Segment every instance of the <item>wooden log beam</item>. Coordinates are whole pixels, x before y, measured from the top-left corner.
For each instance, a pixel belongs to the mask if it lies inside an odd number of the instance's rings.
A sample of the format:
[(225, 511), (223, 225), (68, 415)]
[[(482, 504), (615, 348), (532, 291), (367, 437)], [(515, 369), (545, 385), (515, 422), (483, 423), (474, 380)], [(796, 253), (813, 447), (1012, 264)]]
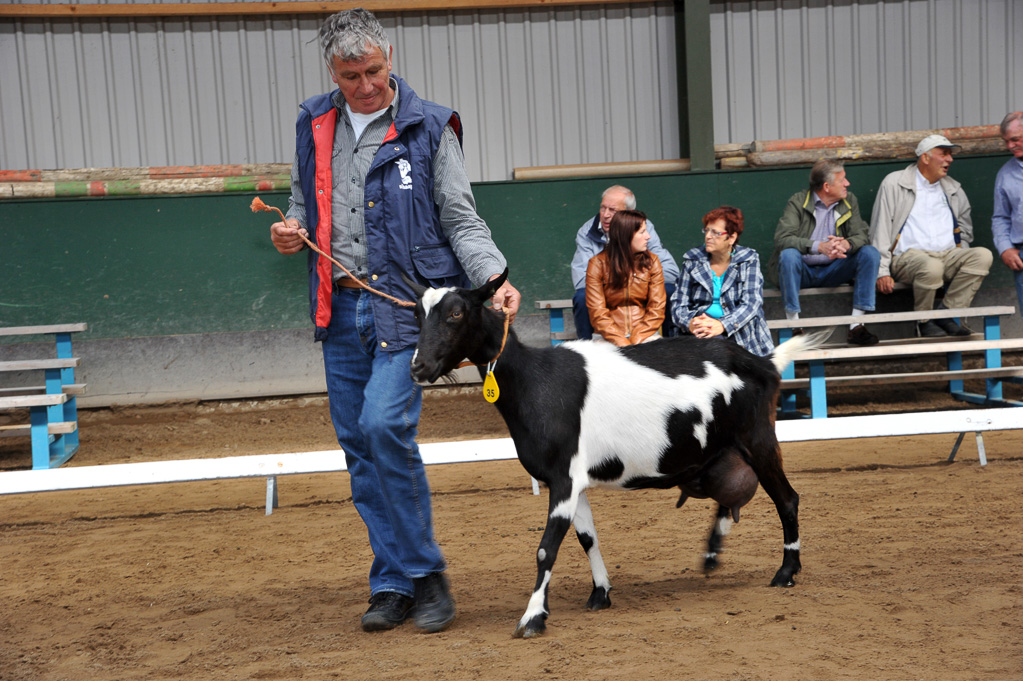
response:
[(919, 141), (930, 134), (941, 134), (954, 143), (991, 138), (1000, 139), (999, 125), (988, 125), (986, 126), (972, 126), (942, 129), (876, 133), (780, 140), (754, 141), (751, 145), (751, 151), (758, 153), (773, 151), (792, 151), (859, 147), (870, 148), (877, 147), (910, 146), (914, 148)]
[[(756, 167), (803, 164), (811, 164), (820, 159), (830, 159), (846, 161), (866, 160), (911, 159), (916, 158), (915, 149), (916, 145), (927, 133), (921, 135), (911, 144), (898, 144), (887, 146), (867, 146), (827, 147), (817, 148), (809, 147), (800, 149), (751, 152), (747, 157), (748, 165)], [(962, 148), (955, 154), (983, 154), (1004, 152), (1006, 146), (999, 136), (993, 138), (952, 140)]]
[(0, 18), (27, 19), (110, 18), (130, 18), (238, 16), (285, 15), (305, 14), (328, 15), (344, 9), (362, 7), (370, 11), (383, 13), (436, 12), (474, 10), (544, 9), (558, 7), (633, 4), (650, 0), (510, 0), (339, 0), (332, 2), (300, 1), (294, 2), (183, 3), (75, 4), (0, 4)]

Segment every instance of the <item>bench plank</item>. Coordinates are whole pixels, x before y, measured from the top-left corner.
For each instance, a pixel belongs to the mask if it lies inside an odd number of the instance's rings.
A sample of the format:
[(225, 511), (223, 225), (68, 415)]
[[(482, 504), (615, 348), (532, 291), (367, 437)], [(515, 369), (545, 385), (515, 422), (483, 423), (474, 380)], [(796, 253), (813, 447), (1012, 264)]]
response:
[[(841, 285), (843, 286), (831, 287), (803, 288), (799, 291), (801, 297), (819, 295), (853, 294), (854, 287), (850, 285)], [(776, 298), (780, 298), (782, 294), (780, 289), (764, 289), (763, 294), (764, 299)], [(912, 287), (902, 283), (894, 282), (894, 290), (911, 290)]]
[[(31, 434), (31, 426), (27, 424), (18, 424), (16, 425), (10, 425), (0, 426), (0, 437), (5, 437), (28, 436)], [(71, 433), (77, 431), (77, 422), (71, 421), (66, 421), (62, 422), (54, 422), (48, 424), (48, 434), (53, 435), (61, 435)]]
[[(942, 371), (863, 375), (827, 377), (826, 381), (829, 386), (842, 385), (865, 385), (899, 383), (926, 382), (938, 382), (956, 380), (982, 379), (1000, 377), (1023, 377), (1023, 367), (999, 367), (974, 369)], [(781, 382), (782, 389), (802, 389), (810, 386), (810, 378), (798, 378), (796, 379), (786, 379)]]
[(851, 315), (811, 318), (803, 318), (796, 320), (769, 320), (767, 326), (771, 329), (810, 328), (846, 325), (855, 323), (874, 324), (907, 321), (917, 321), (958, 317), (978, 317), (1011, 315), (1015, 313), (1014, 306), (988, 306), (984, 307), (884, 313), (873, 313), (855, 317)]
[(537, 300), (534, 304), (536, 309), (557, 309), (572, 308), (572, 299), (559, 299), (557, 300)]
[(24, 395), (0, 397), (0, 409), (10, 409), (49, 406), (62, 404), (68, 401), (69, 395), (62, 393), (55, 394)]
[(46, 325), (14, 327), (0, 327), (0, 336), (31, 335), (39, 335), (61, 333), (74, 333), (87, 331), (87, 323), (74, 323), (72, 324)]
[[(47, 387), (43, 386), (22, 386), (24, 387), (4, 388), (0, 388), (0, 396), (24, 395), (28, 395), (45, 393)], [(71, 395), (80, 395), (85, 393), (87, 384), (80, 383), (74, 384), (65, 384), (61, 386), (65, 393)]]
[(35, 360), (20, 360), (0, 361), (0, 372), (5, 371), (24, 371), (54, 369), (62, 369), (75, 368), (80, 365), (80, 358), (71, 357), (69, 358), (58, 358)]
[(800, 352), (794, 355), (795, 361), (825, 360), (856, 358), (887, 357), (948, 353), (951, 352), (976, 352), (990, 350), (1008, 350), (1023, 349), (1023, 338), (994, 340), (941, 342), (924, 344), (856, 347), (838, 347)]

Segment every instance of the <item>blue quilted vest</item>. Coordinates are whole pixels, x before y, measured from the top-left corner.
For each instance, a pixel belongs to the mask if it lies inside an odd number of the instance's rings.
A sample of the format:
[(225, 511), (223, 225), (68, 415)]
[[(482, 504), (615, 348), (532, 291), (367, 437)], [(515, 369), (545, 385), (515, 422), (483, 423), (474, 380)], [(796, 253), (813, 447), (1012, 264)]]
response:
[[(433, 200), (433, 160), (446, 125), (451, 124), (461, 144), (461, 122), (455, 111), (419, 98), (403, 80), (391, 74), (398, 87), (398, 111), (366, 175), (364, 206), (370, 286), (403, 300), (414, 301), (416, 296), (401, 277), (403, 273), (429, 287), (451, 286), (468, 287), (470, 283), (441, 228), (438, 209)], [(331, 163), (335, 125), (339, 113), (332, 103), (332, 92), (303, 101), (296, 127), (297, 162), (305, 206), (307, 227), (321, 250), (330, 254), (331, 228)], [(414, 344), (419, 336), (413, 308), (400, 306), (384, 298), (371, 294), (378, 342), (384, 351), (397, 351)], [(330, 261), (308, 250), (310, 309), (317, 340), (325, 340), (331, 315), (332, 269)]]

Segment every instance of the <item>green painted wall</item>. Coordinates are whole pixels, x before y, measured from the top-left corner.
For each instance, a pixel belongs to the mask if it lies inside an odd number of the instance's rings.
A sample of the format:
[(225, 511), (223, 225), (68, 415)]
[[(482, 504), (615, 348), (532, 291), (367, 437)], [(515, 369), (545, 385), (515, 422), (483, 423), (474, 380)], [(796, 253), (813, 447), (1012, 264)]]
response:
[[(307, 326), (305, 256), (282, 257), (273, 249), (268, 236), (272, 213), (250, 213), (251, 194), (200, 195), (0, 201), (0, 326), (86, 321), (91, 327), (85, 338), (110, 338), (299, 328)], [(524, 294), (524, 312), (533, 312), (533, 300), (571, 296), (570, 265), (576, 229), (596, 212), (601, 193), (615, 178), (487, 183), (474, 185), (479, 212), (487, 221), (511, 266), (511, 278)], [(637, 195), (640, 208), (649, 214), (667, 247), (677, 257), (700, 242), (701, 215), (722, 204), (737, 205), (747, 217), (742, 243), (760, 250), (765, 264), (771, 249), (775, 225), (788, 196), (807, 185), (808, 167), (620, 177)], [(994, 176), (1007, 157), (986, 156), (957, 159), (951, 174), (963, 184), (972, 204), (977, 244), (991, 247), (990, 222)], [(848, 165), (848, 176), (868, 221), (877, 185), (887, 173), (904, 167), (906, 162), (872, 162)], [(1011, 287), (1009, 272), (997, 261), (984, 287)], [(260, 193), (268, 204), (287, 207), (287, 192)]]

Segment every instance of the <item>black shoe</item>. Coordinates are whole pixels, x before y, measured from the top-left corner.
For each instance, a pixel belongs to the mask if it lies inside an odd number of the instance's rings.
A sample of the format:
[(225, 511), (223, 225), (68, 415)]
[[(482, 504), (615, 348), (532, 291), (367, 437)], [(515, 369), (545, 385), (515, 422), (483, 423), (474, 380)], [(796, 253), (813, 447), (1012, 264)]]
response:
[(429, 633), (434, 633), (444, 630), (453, 620), (455, 616), (455, 606), (454, 601), (450, 594), (447, 580), (443, 573), (438, 572), (414, 580), (415, 592), (415, 604), (414, 621), (417, 627)]
[(947, 318), (943, 319), (936, 319), (932, 322), (939, 327), (949, 336), (967, 336), (973, 334), (972, 330), (965, 326), (957, 323), (953, 319)]
[(920, 337), (944, 337), (948, 335), (934, 320), (925, 320), (927, 321), (917, 322), (917, 335)]
[(370, 599), (370, 607), (363, 616), (361, 621), (362, 629), (367, 632), (388, 630), (393, 629), (401, 624), (407, 619), (414, 604), (413, 599), (393, 591), (383, 591), (373, 595)]
[(870, 346), (878, 343), (878, 337), (869, 331), (862, 323), (852, 328), (848, 333), (847, 340), (848, 344), (863, 346)]

